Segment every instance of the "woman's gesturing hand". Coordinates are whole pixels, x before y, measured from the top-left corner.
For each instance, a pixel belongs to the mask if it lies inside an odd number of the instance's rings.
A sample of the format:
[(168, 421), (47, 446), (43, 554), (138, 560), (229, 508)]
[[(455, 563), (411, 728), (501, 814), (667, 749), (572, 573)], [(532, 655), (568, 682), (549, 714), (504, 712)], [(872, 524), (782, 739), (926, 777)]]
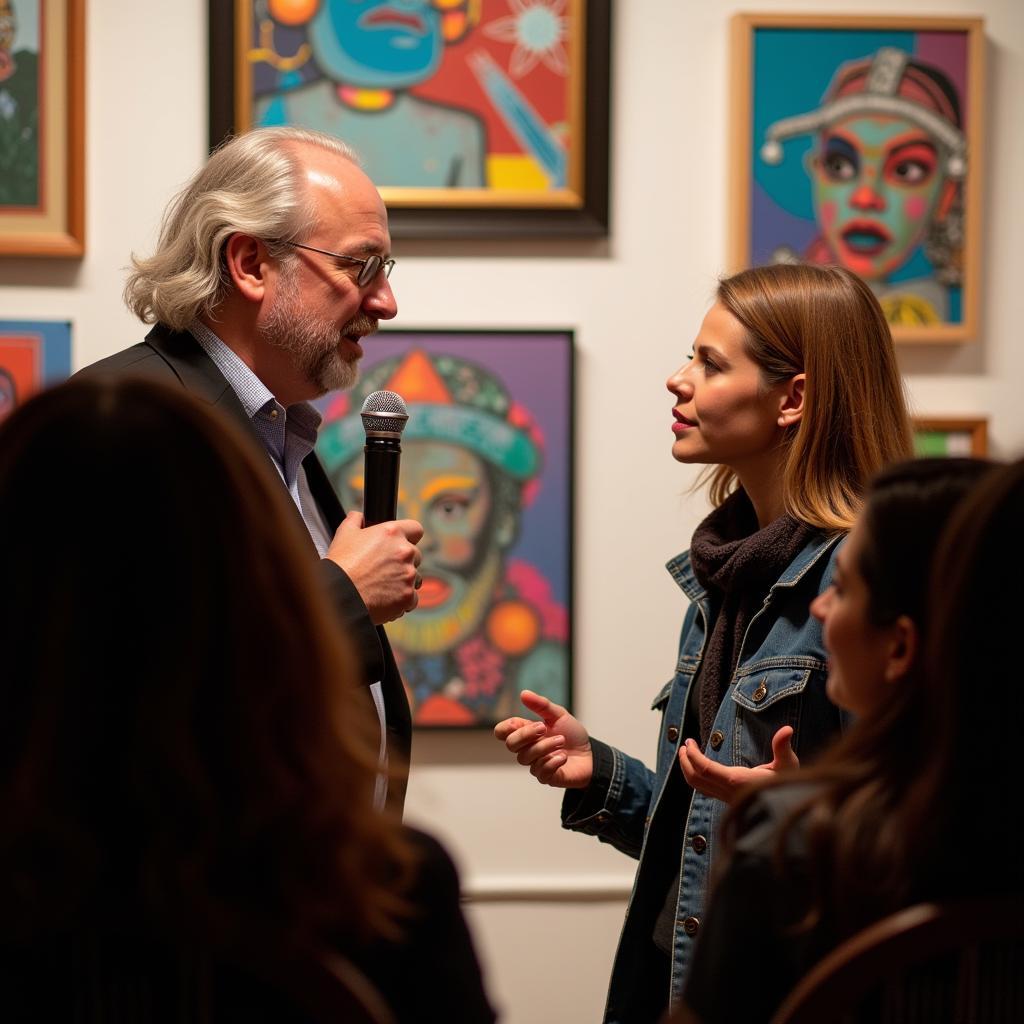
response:
[(593, 757), (588, 733), (581, 723), (563, 707), (529, 690), (521, 692), (522, 703), (529, 710), (540, 716), (541, 721), (516, 717), (506, 719), (494, 726), (494, 734), (541, 783), (560, 788), (585, 788), (590, 782), (593, 771)]

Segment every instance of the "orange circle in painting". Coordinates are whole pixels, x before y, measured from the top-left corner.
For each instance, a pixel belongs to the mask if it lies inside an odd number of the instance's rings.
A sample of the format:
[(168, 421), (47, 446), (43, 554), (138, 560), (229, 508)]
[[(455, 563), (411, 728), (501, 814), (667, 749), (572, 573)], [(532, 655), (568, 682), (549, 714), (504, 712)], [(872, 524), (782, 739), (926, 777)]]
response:
[(474, 714), (467, 708), (456, 700), (435, 693), (423, 701), (415, 711), (414, 720), (417, 725), (454, 726), (466, 726), (475, 724)]
[(451, 42), (457, 40), (467, 32), (468, 28), (468, 20), (466, 14), (460, 11), (454, 11), (443, 15), (442, 22), (442, 32), (446, 41)]
[(487, 619), (487, 631), (492, 644), (499, 650), (508, 655), (519, 655), (525, 653), (536, 644), (541, 630), (537, 614), (529, 605), (519, 601), (505, 601), (495, 606)]
[(300, 25), (309, 21), (315, 15), (320, 0), (270, 0), (268, 7), (270, 16), (280, 24), (292, 26)]

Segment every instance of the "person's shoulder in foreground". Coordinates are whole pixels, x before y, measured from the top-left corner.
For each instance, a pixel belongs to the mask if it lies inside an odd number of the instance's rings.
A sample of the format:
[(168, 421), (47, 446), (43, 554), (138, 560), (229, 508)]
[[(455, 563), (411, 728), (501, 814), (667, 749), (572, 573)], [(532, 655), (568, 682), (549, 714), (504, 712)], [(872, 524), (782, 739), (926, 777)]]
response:
[(498, 1018), (485, 993), (482, 971), (460, 903), (460, 883), (457, 868), (443, 845), (431, 835), (409, 827), (404, 830), (417, 855), (415, 876), (407, 895), (413, 910), (398, 941), (382, 941), (374, 947), (353, 957), (392, 1007), (400, 1024), (444, 1022), (448, 1024), (489, 1024)]

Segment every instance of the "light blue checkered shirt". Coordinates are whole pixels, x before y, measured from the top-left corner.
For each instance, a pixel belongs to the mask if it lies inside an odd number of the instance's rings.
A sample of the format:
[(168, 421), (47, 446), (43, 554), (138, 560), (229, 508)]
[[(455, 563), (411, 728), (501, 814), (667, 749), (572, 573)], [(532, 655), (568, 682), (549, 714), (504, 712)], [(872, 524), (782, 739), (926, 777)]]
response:
[[(283, 407), (265, 385), (234, 351), (203, 323), (195, 320), (189, 327), (190, 332), (217, 367), (238, 398), (257, 435), (285, 484), (303, 520), (321, 558), (325, 557), (332, 537), (311, 493), (302, 464), (303, 459), (313, 450), (322, 418), (313, 406), (305, 402)], [(386, 719), (381, 682), (377, 681), (369, 687), (376, 709), (381, 730), (380, 761), (383, 769), (377, 779), (375, 802), (378, 807), (384, 807), (387, 789)]]
[(311, 494), (301, 461), (313, 450), (322, 417), (311, 404), (303, 402), (284, 408), (265, 385), (234, 351), (203, 323), (195, 320), (188, 329), (220, 371), (238, 398), (257, 435), (285, 484), (321, 557), (326, 555), (332, 536)]

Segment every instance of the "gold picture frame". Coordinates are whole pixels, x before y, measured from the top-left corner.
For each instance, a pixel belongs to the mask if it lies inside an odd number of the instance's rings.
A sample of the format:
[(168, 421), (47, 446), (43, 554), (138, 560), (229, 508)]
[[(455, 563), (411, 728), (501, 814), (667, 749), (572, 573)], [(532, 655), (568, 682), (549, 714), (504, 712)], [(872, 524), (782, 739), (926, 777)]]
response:
[(729, 258), (731, 270), (772, 262), (805, 261), (846, 265), (870, 282), (881, 302), (897, 342), (928, 343), (966, 342), (977, 337), (980, 290), (984, 116), (984, 35), (982, 18), (743, 13), (733, 16)]
[(919, 456), (940, 455), (986, 457), (988, 453), (988, 419), (983, 417), (924, 417), (913, 417), (915, 455)]
[(7, 191), (0, 196), (0, 256), (81, 257), (85, 250), (85, 99), (85, 0), (39, 0), (37, 20), (20, 24), (13, 18), (0, 27), (0, 100), (6, 132), (0, 133), (0, 175), (7, 180)]

